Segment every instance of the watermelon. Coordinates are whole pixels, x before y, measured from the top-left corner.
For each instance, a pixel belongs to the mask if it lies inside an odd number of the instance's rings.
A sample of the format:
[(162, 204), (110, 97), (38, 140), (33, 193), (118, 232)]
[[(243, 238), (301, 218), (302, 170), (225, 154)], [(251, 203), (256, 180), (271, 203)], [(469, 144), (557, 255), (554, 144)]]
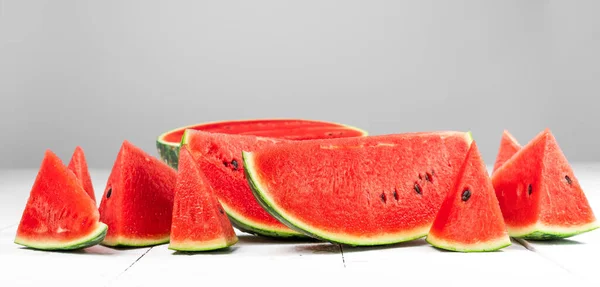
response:
[(192, 130), (186, 130), (181, 143), (187, 146), (192, 154), (198, 161), (199, 167), (211, 185), (232, 222), (239, 229), (249, 233), (272, 237), (297, 237), (302, 235), (286, 226), (273, 217), (261, 207), (252, 194), (243, 170), (242, 151), (253, 151), (280, 143), (289, 142), (281, 139), (267, 138), (245, 135), (238, 135), (214, 133)]
[(449, 192), (436, 217), (427, 237), (427, 242), (438, 248), (455, 251), (470, 252), (499, 250), (511, 244), (497, 199), (488, 173), (475, 142), (473, 142), (466, 157), (465, 161), (451, 191)]
[(174, 202), (169, 249), (181, 251), (204, 251), (225, 248), (236, 243), (238, 239), (228, 218), (216, 197), (212, 188), (198, 167), (187, 148), (181, 147), (179, 161), (179, 169)]
[(376, 136), (368, 137), (295, 142), (276, 145), (253, 152), (243, 152), (244, 166), (248, 181), (256, 198), (267, 211), (291, 228), (310, 236), (327, 241), (357, 246), (390, 244), (424, 237), (428, 232), (438, 210), (451, 187), (465, 157), (471, 141), (470, 133), (456, 132), (434, 132)]
[(177, 128), (166, 132), (160, 135), (156, 142), (157, 149), (161, 159), (177, 170), (179, 146), (183, 135), (186, 129), (200, 130), (209, 132), (231, 134), (237, 134), (286, 139), (293, 140), (304, 140), (330, 138), (355, 137), (368, 135), (365, 131), (357, 128), (337, 123), (302, 119), (255, 119), (251, 120), (235, 120), (204, 123)]
[(69, 170), (55, 154), (47, 150), (29, 196), (16, 233), (15, 243), (35, 249), (50, 250), (71, 250), (89, 247), (97, 244), (103, 240), (107, 232), (107, 225), (101, 222), (98, 211), (94, 203), (86, 193), (81, 183), (76, 177), (74, 173)]
[(493, 173), (501, 166), (516, 153), (521, 149), (521, 145), (517, 141), (507, 130), (504, 130), (502, 136), (499, 149), (493, 169)]
[(593, 212), (584, 193), (567, 160), (550, 130), (546, 129), (538, 135), (499, 168), (492, 176), (492, 181), (504, 218), (510, 236), (536, 240), (564, 238), (572, 236), (595, 229), (599, 226)]
[(96, 203), (95, 193), (93, 187), (91, 177), (89, 173), (86, 159), (84, 153), (83, 149), (79, 146), (77, 146), (73, 154), (69, 163), (68, 167), (77, 177), (81, 182), (86, 192), (95, 203)]
[(109, 246), (150, 246), (169, 242), (174, 194), (177, 177), (177, 172), (161, 161), (149, 155), (145, 152), (127, 141), (124, 141), (118, 154), (105, 188), (99, 209), (101, 221), (106, 223), (109, 227), (106, 237), (102, 244)]

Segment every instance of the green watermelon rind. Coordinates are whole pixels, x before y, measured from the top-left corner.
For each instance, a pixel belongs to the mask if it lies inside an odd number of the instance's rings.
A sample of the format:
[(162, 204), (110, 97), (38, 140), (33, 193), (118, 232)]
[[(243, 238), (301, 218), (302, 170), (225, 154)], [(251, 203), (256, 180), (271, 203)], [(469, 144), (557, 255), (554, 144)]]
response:
[(234, 240), (220, 242), (216, 244), (207, 244), (203, 242), (199, 242), (187, 244), (169, 244), (168, 249), (176, 251), (185, 252), (194, 252), (211, 251), (223, 249), (230, 247), (238, 242), (238, 238), (236, 236)]
[(466, 244), (448, 241), (439, 239), (429, 234), (426, 239), (427, 242), (433, 246), (440, 249), (451, 251), (470, 253), (479, 252), (491, 252), (499, 250), (512, 245), (509, 237), (507, 236), (474, 244)]
[(530, 228), (527, 228), (527, 231), (516, 232), (514, 229), (508, 228), (509, 234), (512, 237), (535, 241), (540, 241), (555, 240), (567, 238), (575, 236), (584, 233), (592, 231), (596, 229), (600, 228), (600, 226), (596, 220), (594, 222), (578, 226), (572, 227), (549, 226), (547, 225), (539, 224)]
[(243, 152), (244, 169), (252, 191), (257, 200), (266, 211), (274, 217), (290, 228), (313, 238), (325, 241), (353, 246), (373, 246), (394, 244), (414, 240), (425, 237), (429, 230), (430, 226), (425, 226), (420, 228), (416, 228), (411, 232), (405, 232), (402, 234), (412, 234), (407, 236), (403, 235), (382, 236), (376, 239), (352, 239), (352, 236), (338, 236), (314, 229), (294, 219), (276, 207), (272, 200), (270, 200), (259, 183), (251, 166), (253, 166), (252, 153), (247, 152)]
[(108, 230), (108, 226), (103, 223), (99, 223), (99, 226), (91, 233), (89, 235), (79, 239), (68, 242), (50, 242), (41, 240), (37, 242), (35, 239), (31, 240), (21, 237), (16, 237), (15, 243), (29, 248), (43, 250), (55, 250), (57, 251), (62, 250), (66, 251), (71, 250), (75, 250), (87, 248), (101, 243), (104, 239), (106, 235)]
[(170, 235), (166, 235), (165, 237), (157, 239), (133, 238), (127, 238), (121, 237), (116, 240), (109, 241), (105, 240), (100, 244), (108, 247), (148, 247), (160, 245), (167, 243), (169, 243), (170, 239)]

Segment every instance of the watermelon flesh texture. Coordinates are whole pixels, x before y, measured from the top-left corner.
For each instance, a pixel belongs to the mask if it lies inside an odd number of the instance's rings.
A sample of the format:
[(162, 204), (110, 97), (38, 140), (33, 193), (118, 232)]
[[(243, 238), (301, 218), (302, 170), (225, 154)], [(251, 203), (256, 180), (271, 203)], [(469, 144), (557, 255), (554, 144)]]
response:
[(118, 154), (105, 188), (99, 209), (101, 220), (109, 226), (108, 234), (102, 244), (109, 246), (150, 246), (169, 242), (175, 184), (177, 179), (177, 172), (159, 160), (150, 156), (142, 150), (127, 141), (124, 141)]
[(178, 156), (179, 148), (182, 137), (186, 129), (199, 130), (207, 132), (231, 134), (249, 135), (294, 140), (305, 140), (331, 138), (336, 138), (366, 136), (366, 132), (357, 128), (337, 123), (302, 119), (256, 119), (252, 120), (236, 120), (206, 123), (182, 127), (169, 131), (159, 136), (156, 143), (160, 158), (172, 167), (177, 168)]
[(504, 130), (502, 136), (500, 145), (494, 166), (492, 171), (494, 172), (508, 160), (516, 153), (521, 149), (521, 145), (517, 141), (507, 130)]
[(226, 214), (216, 197), (212, 188), (198, 168), (196, 163), (188, 149), (184, 147), (180, 150), (178, 178), (175, 195), (169, 249), (183, 251), (205, 251), (225, 248), (236, 243), (238, 239)]
[(76, 177), (61, 161), (55, 154), (47, 149), (17, 230), (15, 243), (35, 249), (50, 250), (71, 250), (89, 247), (97, 244), (103, 240), (107, 231), (107, 226), (99, 221), (99, 214), (94, 203), (84, 190), (82, 185)]
[(511, 244), (502, 215), (500, 207), (485, 165), (478, 150), (477, 145), (473, 141), (464, 163), (453, 187), (444, 201), (437, 215), (427, 237), (427, 241), (434, 246), (442, 249), (465, 252), (492, 251), (503, 248)]
[(592, 230), (598, 227), (594, 214), (582, 189), (567, 160), (551, 132), (547, 129), (538, 135), (511, 158), (493, 174), (492, 180), (508, 230), (510, 236), (536, 240), (564, 238)]
[(254, 194), (266, 210), (293, 229), (322, 240), (351, 245), (383, 245), (416, 239), (426, 235), (443, 200), (450, 189), (464, 159), (471, 141), (470, 134), (459, 132), (440, 132), (436, 133), (419, 133), (330, 140), (320, 140), (282, 144), (250, 153), (244, 152), (244, 167)]
[(182, 140), (182, 144), (188, 147), (193, 156), (197, 160), (199, 167), (212, 186), (217, 196), (236, 228), (249, 233), (272, 237), (297, 237), (303, 235), (289, 228), (280, 222), (263, 209), (253, 196), (243, 170), (242, 150), (253, 151), (285, 142), (285, 140), (251, 136), (220, 134), (191, 130), (187, 130)]
[(69, 163), (68, 167), (76, 176), (81, 182), (86, 192), (95, 203), (96, 203), (95, 193), (93, 187), (92, 181), (89, 172), (86, 159), (84, 153), (83, 149), (81, 147), (77, 146), (73, 154)]

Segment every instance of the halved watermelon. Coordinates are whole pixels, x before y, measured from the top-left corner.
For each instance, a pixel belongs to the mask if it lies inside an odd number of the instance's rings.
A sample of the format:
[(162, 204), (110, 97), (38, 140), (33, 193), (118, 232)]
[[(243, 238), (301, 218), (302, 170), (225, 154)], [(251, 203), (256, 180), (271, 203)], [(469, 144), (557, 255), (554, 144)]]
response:
[(77, 177), (81, 182), (86, 192), (95, 203), (96, 203), (95, 193), (93, 187), (92, 181), (89, 173), (86, 159), (84, 153), (83, 149), (79, 146), (77, 146), (73, 154), (69, 163), (68, 167)]
[(497, 199), (485, 165), (475, 142), (473, 142), (468, 153), (454, 186), (443, 203), (427, 236), (427, 242), (438, 248), (455, 251), (469, 252), (492, 251), (503, 248), (511, 244)]
[(103, 240), (107, 231), (107, 225), (99, 221), (99, 214), (94, 203), (86, 193), (78, 179), (62, 162), (55, 154), (47, 150), (31, 191), (16, 234), (15, 243), (32, 248), (47, 250), (70, 250), (84, 248), (95, 245)]
[(178, 153), (181, 139), (186, 129), (199, 130), (217, 133), (249, 135), (294, 140), (303, 140), (365, 136), (368, 134), (363, 130), (349, 126), (337, 123), (321, 121), (301, 119), (253, 119), (251, 120), (235, 120), (204, 123), (182, 127), (161, 134), (158, 138), (156, 144), (161, 159), (176, 169), (178, 160)]
[(356, 138), (295, 142), (276, 145), (254, 152), (243, 152), (244, 167), (254, 195), (267, 211), (292, 228), (313, 237), (328, 241), (352, 245), (380, 245), (412, 240), (426, 235), (443, 200), (450, 189), (465, 157), (471, 141), (470, 134), (461, 132), (439, 132), (435, 133), (417, 133)]
[(105, 222), (110, 228), (102, 244), (109, 246), (149, 246), (169, 242), (174, 193), (177, 177), (177, 172), (161, 161), (149, 155), (142, 150), (128, 142), (124, 141), (116, 159), (106, 186), (99, 209), (101, 221)]
[(237, 135), (214, 133), (192, 130), (186, 130), (181, 143), (187, 146), (192, 154), (198, 161), (199, 167), (210, 183), (233, 224), (240, 230), (250, 233), (273, 237), (285, 237), (304, 236), (289, 228), (270, 215), (261, 207), (252, 194), (243, 170), (242, 151), (253, 151), (287, 141), (281, 139), (267, 138), (245, 135)]
[(498, 152), (494, 166), (493, 171), (494, 172), (501, 166), (516, 153), (521, 149), (521, 145), (517, 141), (507, 130), (504, 130), (502, 136)]
[(567, 160), (550, 131), (546, 129), (520, 150), (493, 174), (492, 180), (508, 230), (510, 236), (537, 240), (569, 237), (598, 228), (598, 224), (585, 195)]
[(169, 249), (181, 251), (204, 251), (225, 248), (236, 243), (238, 239), (228, 218), (216, 197), (212, 188), (205, 177), (199, 170), (195, 161), (187, 148), (182, 146), (179, 159), (179, 170), (174, 203)]

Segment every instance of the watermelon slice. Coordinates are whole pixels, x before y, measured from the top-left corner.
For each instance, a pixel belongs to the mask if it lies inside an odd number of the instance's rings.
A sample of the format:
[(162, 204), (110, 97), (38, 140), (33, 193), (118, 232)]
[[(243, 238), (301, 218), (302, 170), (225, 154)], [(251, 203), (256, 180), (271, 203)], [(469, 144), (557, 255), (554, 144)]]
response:
[(101, 221), (105, 222), (110, 228), (102, 244), (109, 246), (150, 246), (169, 242), (174, 193), (177, 177), (177, 172), (161, 161), (152, 157), (127, 141), (124, 141), (118, 154), (107, 183), (99, 209)]
[(244, 135), (235, 135), (214, 133), (192, 130), (187, 130), (182, 138), (182, 145), (187, 145), (194, 158), (198, 159), (199, 167), (211, 185), (232, 222), (239, 229), (249, 233), (273, 237), (297, 237), (302, 235), (286, 226), (273, 217), (261, 207), (252, 194), (243, 170), (242, 151), (254, 151), (283, 142), (290, 142), (285, 140)]
[(509, 159), (516, 153), (521, 149), (521, 145), (517, 141), (506, 129), (503, 132), (499, 149), (493, 169), (493, 173)]
[(291, 140), (303, 140), (365, 136), (368, 134), (363, 130), (349, 126), (337, 123), (302, 119), (255, 119), (251, 120), (235, 120), (204, 123), (182, 127), (161, 134), (158, 138), (156, 144), (161, 159), (176, 169), (178, 160), (178, 155), (181, 139), (186, 129), (200, 130), (208, 132), (231, 134), (237, 134), (286, 139)]
[(213, 192), (212, 188), (197, 166), (188, 149), (184, 145), (180, 151), (179, 164), (179, 170), (174, 203), (169, 249), (181, 251), (204, 251), (225, 248), (236, 243), (238, 239), (228, 218)]
[(71, 250), (89, 247), (97, 244), (103, 240), (107, 232), (107, 225), (99, 221), (99, 214), (94, 203), (86, 193), (78, 179), (61, 161), (55, 154), (47, 150), (34, 184), (32, 188), (17, 231), (15, 243), (35, 249), (50, 250)]
[(93, 187), (92, 181), (89, 173), (86, 159), (84, 153), (83, 149), (79, 146), (77, 146), (73, 154), (69, 163), (68, 167), (77, 177), (81, 182), (86, 192), (95, 203), (96, 203), (95, 193)]
[(537, 136), (512, 157), (493, 174), (492, 180), (508, 230), (510, 236), (536, 240), (564, 238), (592, 230), (597, 228), (598, 224), (586, 197), (565, 156), (550, 131), (546, 129)]
[(438, 213), (427, 237), (427, 242), (441, 249), (466, 252), (491, 251), (503, 248), (511, 244), (497, 199), (485, 165), (475, 142), (473, 142), (452, 190), (449, 192)]
[(244, 166), (253, 193), (266, 210), (293, 229), (322, 240), (352, 245), (381, 245), (411, 240), (425, 236), (428, 232), (436, 214), (452, 184), (463, 162), (471, 141), (469, 133), (457, 132), (422, 133), (297, 142), (276, 145), (254, 152), (243, 152)]

